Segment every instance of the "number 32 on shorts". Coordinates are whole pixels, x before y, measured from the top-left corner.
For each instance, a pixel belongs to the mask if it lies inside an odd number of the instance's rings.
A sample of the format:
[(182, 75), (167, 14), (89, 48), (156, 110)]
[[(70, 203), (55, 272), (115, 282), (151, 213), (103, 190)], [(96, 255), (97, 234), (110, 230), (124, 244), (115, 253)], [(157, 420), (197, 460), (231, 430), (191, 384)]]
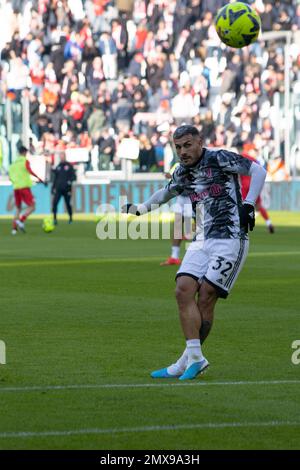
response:
[(233, 266), (233, 263), (220, 256), (219, 255), (215, 261), (215, 263), (212, 267), (212, 269), (219, 272), (221, 276), (227, 278)]

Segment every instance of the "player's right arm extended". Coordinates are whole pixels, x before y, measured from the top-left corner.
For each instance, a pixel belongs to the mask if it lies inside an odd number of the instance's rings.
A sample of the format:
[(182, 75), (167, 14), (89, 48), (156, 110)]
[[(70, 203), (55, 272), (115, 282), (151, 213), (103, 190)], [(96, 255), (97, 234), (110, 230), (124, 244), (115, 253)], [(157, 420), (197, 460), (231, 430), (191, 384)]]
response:
[(127, 213), (139, 216), (151, 211), (152, 210), (157, 209), (157, 207), (167, 202), (171, 199), (177, 196), (177, 194), (169, 190), (168, 187), (161, 189), (154, 193), (148, 200), (141, 204), (136, 205), (131, 203), (126, 204), (122, 206), (121, 213)]

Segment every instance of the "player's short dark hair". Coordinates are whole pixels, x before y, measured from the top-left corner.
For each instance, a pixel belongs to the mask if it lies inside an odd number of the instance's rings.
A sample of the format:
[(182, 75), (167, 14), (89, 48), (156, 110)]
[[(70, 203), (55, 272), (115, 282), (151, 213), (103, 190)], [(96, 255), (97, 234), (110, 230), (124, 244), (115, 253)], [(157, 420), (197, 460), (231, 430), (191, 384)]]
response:
[(173, 139), (177, 139), (182, 137), (186, 135), (190, 135), (202, 137), (200, 133), (196, 127), (191, 125), (181, 125), (174, 131), (173, 135)]
[(28, 152), (28, 148), (22, 144), (18, 145), (18, 152), (21, 154), (26, 154)]

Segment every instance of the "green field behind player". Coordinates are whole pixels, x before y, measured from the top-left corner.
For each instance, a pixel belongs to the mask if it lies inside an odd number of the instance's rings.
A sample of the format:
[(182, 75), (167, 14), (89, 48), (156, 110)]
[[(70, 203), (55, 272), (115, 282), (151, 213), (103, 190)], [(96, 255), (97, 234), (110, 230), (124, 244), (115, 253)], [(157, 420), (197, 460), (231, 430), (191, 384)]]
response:
[(218, 302), (214, 327), (203, 348), (211, 366), (203, 377), (189, 383), (150, 379), (150, 371), (170, 364), (184, 348), (185, 343), (180, 329), (174, 293), (176, 267), (160, 267), (159, 263), (169, 255), (170, 244), (169, 240), (115, 240), (101, 241), (96, 238), (94, 221), (75, 221), (73, 226), (62, 220), (52, 234), (44, 234), (39, 219), (29, 220), (26, 235), (10, 236), (10, 220), (0, 219), (1, 240), (0, 253), (1, 296), (0, 339), (5, 342), (7, 363), (0, 366), (0, 449), (267, 449), (299, 449), (300, 431), (299, 400), (300, 366), (292, 363), (292, 342), (300, 340), (299, 309), (300, 300), (299, 281), (300, 248), (299, 243), (300, 214), (274, 212), (271, 216), (277, 231), (273, 236), (269, 234), (260, 219), (251, 237), (250, 253), (244, 268), (228, 300)]

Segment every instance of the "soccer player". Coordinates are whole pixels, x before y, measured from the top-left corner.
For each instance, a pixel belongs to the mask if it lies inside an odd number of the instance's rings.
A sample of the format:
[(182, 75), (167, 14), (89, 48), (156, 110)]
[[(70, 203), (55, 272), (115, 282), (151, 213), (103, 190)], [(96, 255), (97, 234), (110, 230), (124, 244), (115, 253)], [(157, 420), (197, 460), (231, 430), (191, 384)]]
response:
[[(42, 183), (46, 185), (46, 183), (39, 178), (32, 170), (29, 162), (26, 158), (28, 150), (23, 144), (19, 148), (19, 154), (17, 159), (9, 166), (9, 177), (13, 185), (16, 210), (12, 225), (12, 234), (16, 235), (18, 229), (25, 233), (25, 221), (35, 209), (35, 200), (31, 191), (32, 184), (31, 175), (38, 179)], [(27, 206), (26, 210), (21, 214), (23, 201)]]
[(60, 156), (60, 162), (58, 166), (53, 170), (54, 175), (54, 179), (52, 189), (53, 198), (52, 205), (53, 216), (54, 220), (54, 224), (57, 225), (57, 208), (59, 202), (62, 196), (65, 201), (69, 217), (69, 223), (72, 223), (72, 206), (71, 202), (72, 190), (72, 184), (76, 177), (75, 171), (73, 167), (70, 163), (66, 161), (66, 156), (64, 151), (61, 151)]
[[(261, 214), (266, 223), (268, 231), (272, 235), (275, 231), (274, 227), (267, 211), (263, 206), (261, 196), (259, 195), (255, 203), (255, 207), (257, 211)], [(249, 190), (250, 184), (250, 177), (247, 175), (241, 175), (240, 177), (241, 185), (241, 189), (242, 199), (244, 200), (247, 196)], [(241, 155), (246, 158), (257, 163), (258, 163), (256, 159), (247, 153), (242, 151)]]
[[(176, 296), (181, 324), (186, 343), (185, 351), (176, 362), (169, 366), (151, 373), (152, 378), (178, 378), (182, 380), (194, 379), (209, 366), (208, 360), (203, 356), (202, 345), (211, 330), (216, 302), (220, 298), (226, 298), (231, 290), (245, 261), (248, 250), (248, 230), (252, 231), (255, 224), (255, 202), (262, 189), (265, 180), (266, 172), (261, 166), (235, 153), (225, 150), (204, 149), (202, 136), (194, 126), (182, 125), (176, 129), (173, 135), (174, 144), (181, 164), (176, 169), (168, 185), (155, 193), (145, 202), (139, 205), (127, 204), (122, 207), (122, 212), (140, 215), (151, 210), (152, 205), (162, 204), (179, 195), (190, 196), (196, 216), (196, 239), (190, 245), (185, 255), (176, 277)], [(251, 175), (251, 183), (246, 199), (242, 202), (238, 174)]]
[(180, 247), (182, 240), (187, 240), (191, 239), (192, 233), (192, 219), (193, 215), (191, 202), (189, 198), (184, 196), (177, 196), (176, 201), (172, 209), (173, 209), (175, 217), (174, 220), (174, 230), (172, 240), (171, 252), (171, 256), (167, 258), (167, 260), (161, 263), (160, 262), (160, 266), (173, 265), (181, 265), (180, 252)]

